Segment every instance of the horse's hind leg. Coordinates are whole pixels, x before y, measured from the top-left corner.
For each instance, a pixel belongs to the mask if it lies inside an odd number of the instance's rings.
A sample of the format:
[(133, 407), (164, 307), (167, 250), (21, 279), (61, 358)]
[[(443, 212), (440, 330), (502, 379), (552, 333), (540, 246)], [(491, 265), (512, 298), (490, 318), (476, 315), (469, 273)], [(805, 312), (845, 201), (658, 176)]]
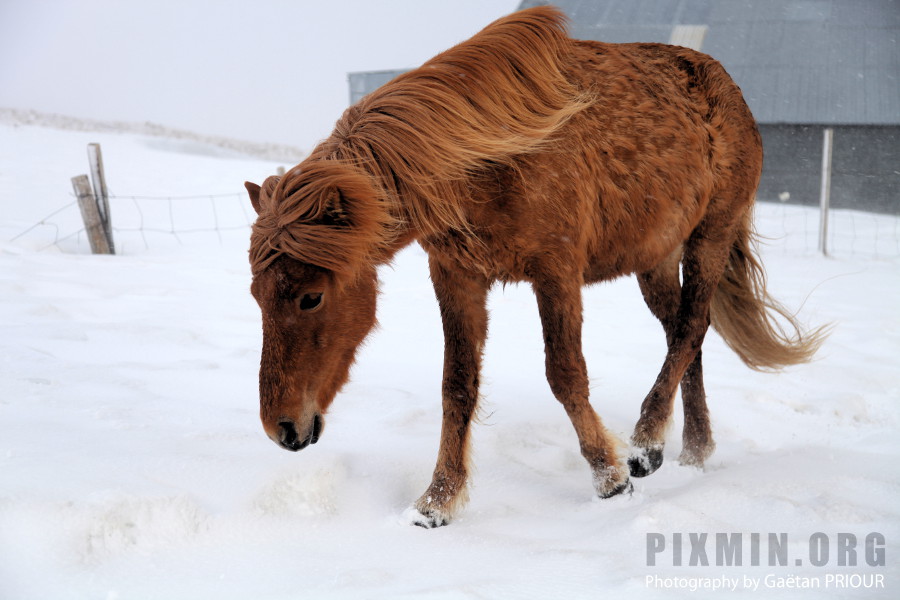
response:
[(581, 452), (591, 467), (595, 490), (602, 499), (626, 492), (630, 492), (632, 488), (625, 465), (621, 463), (617, 451), (618, 441), (604, 427), (589, 402), (589, 383), (586, 366), (581, 347), (582, 309), (580, 278), (573, 276), (569, 280), (536, 281), (533, 285), (537, 300), (544, 334), (546, 375), (552, 391), (563, 406), (572, 422), (578, 436)]
[(416, 513), (413, 524), (429, 528), (446, 525), (453, 515), (468, 498), (467, 488), (469, 427), (477, 405), (482, 351), (486, 337), (488, 320), (486, 302), (490, 283), (486, 278), (467, 275), (457, 270), (447, 268), (431, 257), (429, 261), (431, 275), (441, 312), (445, 342), (443, 384), (442, 388), (443, 418), (439, 453), (431, 484), (415, 504)]
[[(684, 410), (683, 449), (679, 459), (681, 463), (701, 466), (714, 449), (702, 375), (702, 353), (699, 349), (695, 357), (688, 367), (681, 381), (682, 398)], [(675, 326), (681, 299), (681, 287), (679, 279), (679, 265), (683, 251), (680, 247), (654, 269), (638, 275), (638, 281), (647, 305), (664, 327), (668, 347), (672, 345), (675, 334)], [(652, 440), (648, 446), (636, 448), (634, 454), (628, 459), (632, 476), (642, 477), (656, 470), (662, 464), (665, 429), (670, 420), (674, 398), (674, 391), (668, 402), (660, 403), (648, 408), (653, 414), (647, 416), (648, 429), (645, 433), (645, 439)]]
[(682, 436), (682, 450), (678, 461), (683, 465), (702, 467), (707, 459), (715, 450), (715, 443), (713, 439), (703, 380), (702, 365), (702, 350), (698, 350), (695, 358), (687, 370), (681, 382), (682, 401), (684, 412), (684, 420)]
[[(714, 219), (708, 214), (685, 243), (682, 264), (683, 281), (678, 308), (672, 323), (667, 355), (654, 385), (641, 406), (641, 414), (632, 436), (633, 451), (628, 463), (633, 475), (642, 476), (652, 473), (661, 464), (664, 428), (671, 414), (673, 397), (678, 384), (684, 378), (689, 367), (696, 361), (695, 371), (688, 377), (690, 412), (696, 412), (697, 394), (703, 388), (695, 386), (701, 370), (698, 355), (710, 322), (710, 304), (725, 266), (735, 235), (737, 217), (719, 212)], [(696, 425), (693, 421), (689, 421), (689, 428)]]

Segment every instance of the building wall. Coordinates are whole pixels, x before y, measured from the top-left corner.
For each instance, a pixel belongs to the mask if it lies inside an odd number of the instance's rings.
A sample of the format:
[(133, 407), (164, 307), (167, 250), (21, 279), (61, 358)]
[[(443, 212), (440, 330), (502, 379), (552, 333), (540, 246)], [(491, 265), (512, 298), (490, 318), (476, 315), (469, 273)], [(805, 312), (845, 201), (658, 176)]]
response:
[(378, 88), (391, 80), (395, 77), (407, 71), (405, 70), (385, 70), (381, 71), (361, 72), (348, 73), (349, 100), (349, 104), (352, 105), (359, 101), (362, 97)]
[[(835, 208), (845, 208), (900, 215), (900, 126), (833, 126), (831, 206)], [(764, 167), (757, 198), (764, 201), (780, 201), (787, 192), (791, 204), (814, 205), (819, 203), (824, 125), (790, 125), (760, 124), (760, 130), (764, 147)]]

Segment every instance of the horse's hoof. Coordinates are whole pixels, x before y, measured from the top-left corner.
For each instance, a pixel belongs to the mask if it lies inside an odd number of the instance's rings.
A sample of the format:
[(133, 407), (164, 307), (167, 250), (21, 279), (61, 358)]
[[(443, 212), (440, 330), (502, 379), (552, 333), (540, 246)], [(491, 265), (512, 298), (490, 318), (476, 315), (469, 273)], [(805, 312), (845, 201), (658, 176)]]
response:
[(606, 499), (622, 494), (626, 494), (629, 496), (631, 496), (633, 492), (633, 485), (630, 479), (624, 482), (609, 492), (604, 494), (598, 494), (601, 499)]
[(681, 465), (691, 467), (697, 468), (702, 470), (707, 458), (712, 455), (715, 449), (715, 444), (711, 441), (705, 444), (699, 444), (685, 445), (678, 459)]
[(679, 464), (686, 467), (690, 467), (703, 470), (705, 462), (705, 457), (682, 452), (678, 460)]
[(634, 448), (628, 462), (631, 476), (636, 477), (644, 477), (651, 474), (657, 470), (663, 462), (663, 451), (662, 447), (647, 448)]
[(437, 511), (428, 511), (422, 512), (413, 507), (407, 511), (406, 515), (411, 525), (429, 529), (445, 526), (449, 524), (449, 518), (441, 514)]

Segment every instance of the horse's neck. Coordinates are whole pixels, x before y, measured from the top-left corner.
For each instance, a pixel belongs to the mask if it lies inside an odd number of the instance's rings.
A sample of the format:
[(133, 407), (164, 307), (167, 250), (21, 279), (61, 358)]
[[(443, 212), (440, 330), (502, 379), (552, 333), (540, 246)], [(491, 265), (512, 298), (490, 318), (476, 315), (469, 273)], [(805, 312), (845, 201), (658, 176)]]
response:
[(395, 238), (388, 246), (387, 249), (389, 256), (389, 260), (392, 259), (395, 254), (416, 240), (418, 235), (410, 228), (406, 228), (402, 233)]
[(418, 233), (412, 225), (412, 220), (403, 203), (403, 198), (399, 196), (389, 200), (390, 207), (389, 211), (393, 220), (397, 225), (391, 233), (391, 237), (384, 246), (387, 254), (387, 261), (392, 260), (393, 256), (398, 252), (415, 241), (418, 237)]
[(390, 261), (394, 255), (417, 239), (418, 233), (413, 224), (413, 217), (409, 211), (409, 207), (402, 191), (398, 187), (393, 179), (391, 169), (382, 165), (378, 165), (377, 169), (366, 169), (373, 182), (373, 186), (382, 191), (382, 197), (376, 201), (385, 203), (384, 209), (388, 211), (392, 222), (396, 224), (390, 231), (390, 237), (383, 245), (386, 253), (385, 262)]

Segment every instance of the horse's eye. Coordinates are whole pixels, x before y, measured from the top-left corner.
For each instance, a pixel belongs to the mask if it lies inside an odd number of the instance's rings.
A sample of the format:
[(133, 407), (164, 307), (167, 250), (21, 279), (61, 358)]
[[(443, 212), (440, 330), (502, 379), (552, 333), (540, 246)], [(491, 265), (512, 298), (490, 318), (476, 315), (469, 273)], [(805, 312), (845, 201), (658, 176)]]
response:
[(323, 293), (309, 293), (302, 296), (299, 302), (299, 308), (304, 311), (312, 310), (320, 306), (323, 298)]

